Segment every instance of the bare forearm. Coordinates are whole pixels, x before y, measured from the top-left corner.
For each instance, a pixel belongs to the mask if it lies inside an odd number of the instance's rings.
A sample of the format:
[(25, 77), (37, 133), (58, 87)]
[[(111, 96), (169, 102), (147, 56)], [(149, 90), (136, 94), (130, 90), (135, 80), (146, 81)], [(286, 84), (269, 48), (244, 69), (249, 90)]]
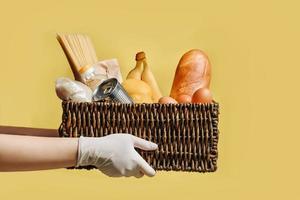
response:
[(77, 153), (78, 139), (74, 138), (56, 138), (44, 137), (24, 136), (10, 135), (0, 134), (0, 171), (21, 171), (32, 170), (53, 169), (57, 168), (70, 167), (76, 165)]

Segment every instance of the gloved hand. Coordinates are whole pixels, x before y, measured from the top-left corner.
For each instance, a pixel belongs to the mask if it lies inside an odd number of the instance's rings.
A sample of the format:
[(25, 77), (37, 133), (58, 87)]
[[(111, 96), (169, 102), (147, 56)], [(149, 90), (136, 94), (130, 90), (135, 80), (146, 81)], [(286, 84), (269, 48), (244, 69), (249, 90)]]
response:
[(142, 139), (129, 134), (112, 134), (110, 135), (98, 138), (84, 137), (80, 137), (79, 139), (77, 167), (82, 166), (92, 165), (96, 167), (105, 174), (112, 177), (128, 176), (134, 176), (138, 178), (143, 176), (144, 174), (148, 176), (155, 176), (155, 170), (135, 151), (134, 146), (143, 150), (157, 150), (157, 144)]

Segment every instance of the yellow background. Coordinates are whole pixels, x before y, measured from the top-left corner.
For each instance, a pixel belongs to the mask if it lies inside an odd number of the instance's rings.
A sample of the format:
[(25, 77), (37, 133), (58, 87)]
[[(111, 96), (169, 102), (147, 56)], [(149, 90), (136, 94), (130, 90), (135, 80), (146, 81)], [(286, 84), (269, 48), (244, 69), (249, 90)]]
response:
[(0, 9), (0, 77), (0, 124), (5, 125), (58, 128), (61, 117), (60, 102), (54, 93), (54, 80), (61, 76), (72, 77), (67, 61), (55, 38), (55, 32), (84, 32), (91, 36), (100, 59), (117, 58), (121, 65), (124, 77), (134, 64), (134, 56), (137, 51), (143, 50), (147, 53), (149, 62), (165, 96), (169, 93), (175, 69), (180, 56), (186, 51), (192, 48), (201, 48), (209, 55), (213, 68), (212, 91), (221, 108), (218, 172), (209, 174), (164, 172), (158, 172), (156, 177), (139, 179), (128, 178), (111, 179), (97, 172), (59, 170), (19, 173), (0, 173), (0, 199), (168, 199), (296, 199), (300, 197), (299, 186), (300, 173), (299, 148), (299, 96), (300, 50), (299, 1), (254, 0), (250, 1), (229, 0), (225, 1), (205, 0), (165, 1), (151, 0), (153, 1), (50, 0), (2, 1)]

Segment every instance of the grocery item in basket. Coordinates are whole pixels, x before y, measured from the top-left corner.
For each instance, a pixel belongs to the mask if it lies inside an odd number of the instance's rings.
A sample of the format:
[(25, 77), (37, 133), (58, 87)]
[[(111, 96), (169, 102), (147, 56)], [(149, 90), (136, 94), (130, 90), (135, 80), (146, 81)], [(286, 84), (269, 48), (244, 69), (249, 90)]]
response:
[(82, 82), (89, 86), (93, 91), (105, 80), (109, 78), (115, 78), (119, 81), (117, 82), (122, 82), (122, 79), (119, 65), (116, 59), (112, 59), (108, 60), (104, 60), (96, 63), (97, 64), (89, 65), (85, 66), (79, 69), (80, 77), (81, 75)]
[(180, 95), (187, 95), (191, 97), (197, 89), (202, 88), (209, 88), (210, 81), (211, 75), (211, 66), (207, 56), (203, 51), (197, 49), (193, 49), (184, 54), (181, 58), (178, 64), (175, 74), (170, 96), (178, 100)]
[(140, 53), (144, 54), (144, 58), (142, 59), (143, 63), (144, 69), (141, 76), (141, 79), (147, 83), (151, 88), (152, 92), (152, 98), (154, 102), (158, 102), (158, 101), (162, 96), (161, 92), (154, 76), (149, 66), (148, 65), (144, 51)]
[(142, 52), (139, 53), (137, 53), (135, 58), (136, 62), (136, 64), (135, 68), (132, 69), (128, 74), (126, 78), (127, 79), (132, 79), (141, 80), (144, 67), (143, 69), (143, 59), (145, 58), (145, 54)]
[(122, 103), (133, 103), (132, 99), (130, 97), (122, 86), (115, 77), (110, 79), (106, 80), (99, 85), (96, 89), (93, 94), (93, 99), (94, 101), (109, 100)]
[(120, 84), (121, 83), (123, 82), (123, 81), (121, 73), (119, 64), (117, 60), (118, 59), (111, 59), (107, 60), (104, 60), (97, 63), (100, 66), (105, 68), (106, 69), (108, 78), (116, 78)]
[(135, 68), (131, 70), (127, 76), (126, 80), (124, 81), (123, 85), (126, 90), (136, 103), (156, 103), (162, 96), (160, 90), (152, 73), (150, 68), (147, 63), (146, 58), (146, 56), (144, 52), (139, 52), (136, 54), (135, 61), (136, 59), (136, 64)]
[(108, 78), (107, 74), (106, 69), (95, 65), (89, 65), (82, 67), (79, 71), (82, 82), (84, 83), (92, 89), (93, 92), (97, 87), (99, 85), (105, 80)]
[[(153, 91), (151, 87), (148, 83), (143, 80), (142, 81), (144, 70), (145, 65), (144, 61), (146, 57), (144, 52), (141, 52), (137, 53), (135, 58), (136, 62), (136, 65), (134, 69), (129, 72), (126, 79), (122, 84), (125, 89), (135, 103), (153, 103)], [(147, 66), (147, 73), (152, 73), (148, 71), (150, 70)]]
[(56, 84), (55, 87), (57, 96), (62, 100), (66, 101), (70, 100), (76, 102), (91, 102), (92, 98), (92, 90), (87, 86), (80, 82), (71, 80), (72, 79), (61, 77), (56, 80)]
[(130, 97), (132, 98), (135, 103), (153, 103), (152, 96), (152, 91), (149, 85), (145, 82), (141, 80), (133, 79), (126, 79), (122, 84), (122, 85), (127, 92)]
[(162, 97), (159, 99), (159, 103), (164, 104), (178, 103), (176, 100), (171, 97)]
[(80, 68), (88, 65), (92, 65), (96, 63), (97, 63), (98, 59), (96, 55), (96, 53), (92, 43), (91, 40), (88, 35), (84, 34), (72, 33), (74, 34), (57, 34), (57, 39), (61, 46), (68, 60), (72, 70), (74, 76), (77, 81), (82, 81), (79, 71)]
[(191, 97), (191, 96), (183, 94), (182, 94), (178, 96), (177, 101), (180, 103), (190, 103), (192, 98)]
[(193, 95), (192, 98), (192, 102), (195, 103), (212, 103), (213, 100), (212, 95), (209, 89), (207, 88), (202, 88), (198, 89)]

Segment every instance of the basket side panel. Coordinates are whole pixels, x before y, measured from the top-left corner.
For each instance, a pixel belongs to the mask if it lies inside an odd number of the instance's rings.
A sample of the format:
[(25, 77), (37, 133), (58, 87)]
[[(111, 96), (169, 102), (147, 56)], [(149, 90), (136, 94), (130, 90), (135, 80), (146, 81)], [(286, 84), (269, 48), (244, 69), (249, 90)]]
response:
[(204, 172), (214, 172), (217, 168), (217, 163), (218, 153), (217, 149), (219, 133), (218, 127), (219, 117), (219, 106), (217, 103), (207, 104), (125, 104), (98, 102), (86, 103), (63, 102), (63, 111), (62, 122), (59, 131), (61, 137), (77, 137), (81, 136), (94, 137), (102, 137), (109, 134), (118, 133), (129, 133), (158, 144), (158, 149), (154, 152), (149, 152), (138, 150), (141, 155), (154, 169), (159, 170), (191, 171)]

